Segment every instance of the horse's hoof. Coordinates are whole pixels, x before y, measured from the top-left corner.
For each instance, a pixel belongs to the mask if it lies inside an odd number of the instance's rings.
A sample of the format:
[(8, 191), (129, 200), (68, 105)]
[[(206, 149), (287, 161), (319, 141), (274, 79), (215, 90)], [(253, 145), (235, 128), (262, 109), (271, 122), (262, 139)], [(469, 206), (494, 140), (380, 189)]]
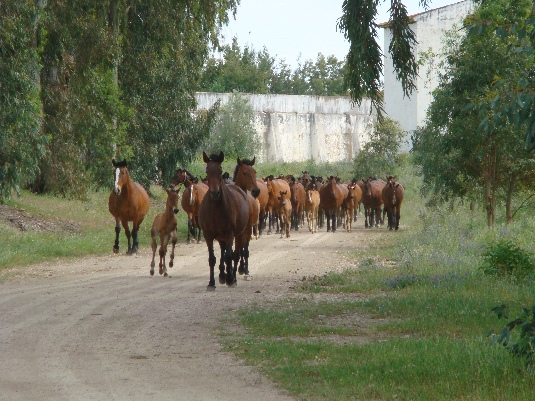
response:
[(169, 263), (169, 267), (173, 267), (173, 261), (172, 261), (170, 262)]
[(151, 278), (154, 274), (154, 272), (152, 269), (150, 272), (150, 273)]
[(119, 250), (119, 248), (113, 247), (113, 252), (114, 254), (118, 254)]
[(169, 274), (167, 273), (168, 272), (164, 273), (164, 277), (171, 277), (167, 275)]
[(215, 285), (208, 285), (207, 287), (207, 291), (215, 291), (216, 287)]
[(233, 283), (227, 283), (227, 287), (231, 288), (235, 288), (237, 287), (237, 283), (235, 282), (231, 282)]

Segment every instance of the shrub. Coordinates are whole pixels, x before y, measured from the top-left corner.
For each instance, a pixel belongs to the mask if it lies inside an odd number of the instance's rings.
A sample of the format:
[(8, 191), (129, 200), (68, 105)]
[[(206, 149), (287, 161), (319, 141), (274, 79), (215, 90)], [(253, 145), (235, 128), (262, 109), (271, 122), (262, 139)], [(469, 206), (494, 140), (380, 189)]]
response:
[(531, 253), (519, 247), (509, 240), (500, 240), (487, 246), (482, 255), (483, 261), (481, 268), (485, 274), (503, 277), (507, 277), (524, 278), (532, 274), (535, 270), (535, 262)]

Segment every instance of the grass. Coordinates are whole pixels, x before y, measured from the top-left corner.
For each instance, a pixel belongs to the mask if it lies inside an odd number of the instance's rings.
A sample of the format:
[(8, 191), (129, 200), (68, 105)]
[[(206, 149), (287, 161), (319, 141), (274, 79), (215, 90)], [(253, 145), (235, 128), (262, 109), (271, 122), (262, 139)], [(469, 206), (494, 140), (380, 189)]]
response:
[[(402, 229), (393, 235), (387, 232), (376, 248), (355, 251), (349, 257), (359, 262), (359, 268), (306, 280), (298, 291), (302, 300), (294, 294), (286, 300), (241, 309), (235, 317), (241, 327), (240, 332), (221, 332), (222, 340), (228, 350), (262, 371), (299, 400), (500, 400), (504, 399), (531, 400), (535, 398), (535, 375), (526, 368), (522, 359), (513, 357), (502, 345), (496, 345), (487, 334), (492, 329), (500, 330), (506, 322), (497, 319), (491, 308), (506, 303), (520, 308), (535, 305), (534, 278), (523, 280), (502, 279), (485, 275), (480, 268), (485, 245), (498, 238), (509, 239), (527, 251), (532, 252), (535, 225), (532, 211), (524, 210), (514, 223), (507, 225), (499, 223), (492, 229), (486, 227), (484, 211), (471, 212), (468, 207), (455, 203), (443, 208), (427, 209), (418, 195), (418, 178), (407, 172), (407, 181), (416, 186), (407, 190), (402, 216)], [(339, 301), (313, 301), (309, 294), (338, 294)]]
[[(41, 231), (30, 227), (25, 231), (21, 231), (2, 219), (0, 221), (0, 233), (2, 237), (0, 244), (0, 271), (4, 269), (29, 265), (61, 259), (73, 259), (91, 255), (110, 254), (115, 238), (115, 221), (107, 209), (109, 192), (93, 192), (86, 201), (63, 199), (45, 195), (37, 195), (24, 191), (21, 198), (14, 198), (6, 204), (14, 207), (43, 222), (53, 223), (56, 228), (52, 231)], [(155, 187), (150, 190), (153, 194), (150, 211), (141, 226), (139, 236), (140, 245), (146, 248), (151, 246), (150, 229), (155, 216), (165, 210), (166, 193), (160, 188)], [(186, 216), (182, 211), (177, 216), (179, 223), (179, 241), (185, 240), (187, 235), (186, 228)], [(121, 229), (120, 239), (120, 252), (125, 252), (127, 247), (126, 237)], [(65, 231), (65, 225), (73, 229)]]

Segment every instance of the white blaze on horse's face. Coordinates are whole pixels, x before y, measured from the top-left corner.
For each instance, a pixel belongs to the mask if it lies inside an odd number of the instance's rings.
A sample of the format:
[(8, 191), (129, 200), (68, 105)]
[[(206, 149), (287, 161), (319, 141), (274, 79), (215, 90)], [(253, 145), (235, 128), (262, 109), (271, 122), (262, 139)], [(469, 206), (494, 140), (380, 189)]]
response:
[(194, 194), (194, 186), (193, 182), (190, 186), (190, 191), (189, 204), (192, 205), (195, 203)]
[(116, 195), (120, 195), (121, 190), (121, 186), (119, 183), (120, 173), (120, 169), (118, 166), (115, 170), (115, 176), (114, 187), (113, 191)]

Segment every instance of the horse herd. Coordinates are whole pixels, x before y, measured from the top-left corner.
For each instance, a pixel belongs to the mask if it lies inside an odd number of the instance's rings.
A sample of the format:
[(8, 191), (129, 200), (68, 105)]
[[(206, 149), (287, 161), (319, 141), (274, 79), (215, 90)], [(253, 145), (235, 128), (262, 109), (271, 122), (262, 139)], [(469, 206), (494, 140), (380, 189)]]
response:
[[(220, 249), (219, 272), (219, 283), (232, 287), (237, 285), (236, 273), (248, 276), (249, 243), (252, 237), (258, 237), (265, 229), (269, 235), (274, 229), (282, 236), (290, 237), (291, 230), (297, 230), (307, 222), (309, 232), (314, 233), (326, 223), (326, 230), (334, 233), (339, 225), (351, 232), (359, 207), (364, 207), (365, 228), (382, 225), (387, 214), (389, 230), (398, 230), (404, 189), (394, 176), (388, 176), (386, 181), (371, 177), (360, 181), (342, 182), (335, 175), (324, 179), (303, 172), (301, 177), (285, 176), (256, 178), (255, 159), (250, 160), (238, 158), (232, 179), (222, 168), (224, 153), (208, 155), (203, 151), (203, 159), (206, 165), (206, 178), (200, 181), (185, 169), (177, 168), (167, 191), (166, 210), (155, 217), (151, 230), (152, 261), (150, 267), (150, 275), (154, 276), (155, 256), (159, 243), (159, 274), (168, 277), (166, 263), (167, 246), (171, 243), (171, 251), (168, 265), (172, 268), (177, 240), (177, 214), (179, 200), (188, 217), (187, 241), (195, 240), (200, 243), (202, 233), (208, 249), (210, 274), (207, 290), (215, 290), (215, 271), (216, 259), (213, 242), (218, 241)], [(150, 202), (148, 194), (140, 184), (133, 181), (128, 172), (126, 160), (119, 162), (112, 161), (115, 176), (114, 187), (109, 197), (109, 210), (116, 220), (114, 254), (119, 252), (119, 236), (122, 224), (128, 241), (128, 254), (136, 253), (139, 245), (137, 232), (149, 209)], [(180, 194), (180, 185), (184, 186), (184, 192)], [(131, 232), (128, 223), (133, 223)]]

